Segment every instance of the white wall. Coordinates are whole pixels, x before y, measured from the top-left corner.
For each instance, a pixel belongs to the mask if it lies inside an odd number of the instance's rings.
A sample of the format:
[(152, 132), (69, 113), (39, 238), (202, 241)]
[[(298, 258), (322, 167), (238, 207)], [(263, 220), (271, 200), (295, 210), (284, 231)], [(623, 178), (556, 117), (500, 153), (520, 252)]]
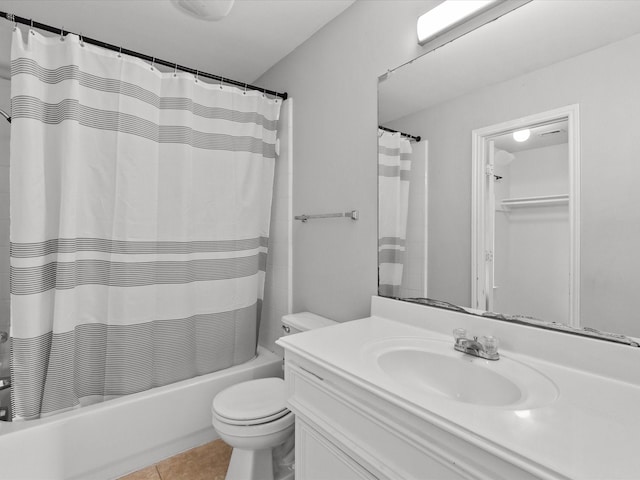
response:
[(266, 73), (255, 83), (288, 92), (295, 101), (293, 188), (293, 215), (304, 214), (342, 212), (356, 209), (360, 211), (360, 220), (339, 219), (311, 220), (305, 224), (295, 221), (293, 227), (293, 311), (310, 311), (341, 321), (367, 316), (370, 309), (370, 299), (377, 291), (377, 76), (417, 56), (423, 50), (417, 43), (415, 29), (418, 16), (441, 2), (434, 0), (388, 0), (362, 1), (357, 2)]
[[(569, 282), (570, 238), (568, 205), (554, 206), (512, 208), (506, 212), (496, 212), (495, 273), (494, 311), (507, 314), (523, 314), (537, 318), (567, 324), (569, 317)], [(514, 160), (498, 174), (503, 176), (502, 182), (508, 189), (501, 189), (500, 195), (507, 198), (567, 194), (569, 190), (568, 165), (568, 144), (550, 146), (514, 152)], [(496, 202), (499, 206), (498, 189), (496, 187)]]
[(514, 159), (507, 167), (512, 180), (509, 184), (509, 197), (516, 198), (534, 196), (569, 194), (569, 176), (568, 143), (513, 152)]

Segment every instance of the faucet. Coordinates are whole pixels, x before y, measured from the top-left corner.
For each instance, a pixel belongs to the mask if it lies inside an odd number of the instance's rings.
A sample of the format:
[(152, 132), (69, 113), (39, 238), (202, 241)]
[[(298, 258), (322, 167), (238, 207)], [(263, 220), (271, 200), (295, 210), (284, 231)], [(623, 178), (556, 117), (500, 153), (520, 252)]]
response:
[(467, 338), (466, 330), (461, 328), (457, 328), (453, 330), (454, 339), (455, 339), (454, 349), (461, 352), (488, 360), (497, 360), (500, 358), (498, 352), (498, 338), (491, 336), (484, 336), (479, 339), (476, 335), (471, 339)]

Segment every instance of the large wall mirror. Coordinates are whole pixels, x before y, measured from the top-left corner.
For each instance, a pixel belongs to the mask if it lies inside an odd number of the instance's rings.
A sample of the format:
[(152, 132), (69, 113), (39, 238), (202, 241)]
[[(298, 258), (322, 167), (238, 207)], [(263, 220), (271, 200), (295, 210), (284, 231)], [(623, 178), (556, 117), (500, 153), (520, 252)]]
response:
[(379, 295), (467, 309), (486, 315), (576, 333), (601, 331), (603, 340), (630, 337), (630, 345), (640, 337), (637, 299), (640, 294), (640, 46), (640, 1), (616, 0), (534, 0), (505, 15), (380, 77), (379, 84), (379, 230)]

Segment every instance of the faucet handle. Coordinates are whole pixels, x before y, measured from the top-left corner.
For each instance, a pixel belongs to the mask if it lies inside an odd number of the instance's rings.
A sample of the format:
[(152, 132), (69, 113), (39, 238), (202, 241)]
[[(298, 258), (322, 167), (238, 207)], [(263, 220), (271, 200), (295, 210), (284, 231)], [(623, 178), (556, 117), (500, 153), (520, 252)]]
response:
[(467, 337), (467, 333), (465, 329), (463, 328), (454, 328), (453, 333), (454, 339), (456, 344), (460, 342), (461, 340), (465, 340)]
[(484, 346), (485, 352), (489, 355), (493, 355), (497, 354), (498, 349), (499, 345), (499, 338), (492, 336), (484, 336), (480, 338), (480, 343)]

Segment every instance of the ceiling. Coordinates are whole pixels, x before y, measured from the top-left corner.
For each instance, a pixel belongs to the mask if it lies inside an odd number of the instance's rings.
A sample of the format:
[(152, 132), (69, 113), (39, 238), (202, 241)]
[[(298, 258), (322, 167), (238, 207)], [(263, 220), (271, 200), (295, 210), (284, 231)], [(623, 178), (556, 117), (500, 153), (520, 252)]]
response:
[[(355, 0), (236, 0), (230, 14), (221, 20), (209, 22), (189, 17), (179, 11), (167, 0), (0, 0), (0, 10), (66, 30), (175, 63), (245, 83), (253, 83), (265, 72), (352, 4)], [(0, 18), (0, 76), (8, 77), (8, 70), (12, 24)]]
[(623, 39), (640, 32), (640, 0), (534, 0), (501, 18), (417, 59), (410, 64), (397, 69), (379, 84), (379, 121), (382, 125), (484, 87), (521, 76), (525, 74)]

